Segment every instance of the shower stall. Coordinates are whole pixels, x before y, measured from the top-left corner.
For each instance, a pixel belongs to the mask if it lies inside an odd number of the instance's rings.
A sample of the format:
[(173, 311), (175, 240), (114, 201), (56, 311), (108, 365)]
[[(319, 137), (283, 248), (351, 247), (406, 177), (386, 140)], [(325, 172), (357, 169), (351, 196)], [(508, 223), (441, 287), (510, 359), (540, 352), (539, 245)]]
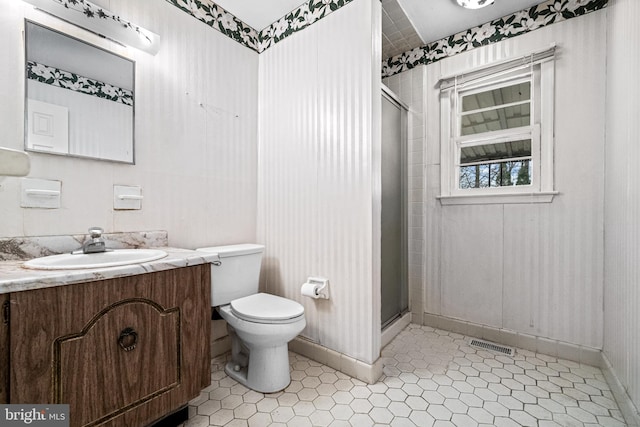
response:
[(381, 123), (382, 127), (381, 152), (382, 177), (381, 212), (381, 325), (382, 329), (391, 324), (408, 310), (407, 203), (407, 124), (408, 108), (383, 84), (382, 89), (382, 106)]

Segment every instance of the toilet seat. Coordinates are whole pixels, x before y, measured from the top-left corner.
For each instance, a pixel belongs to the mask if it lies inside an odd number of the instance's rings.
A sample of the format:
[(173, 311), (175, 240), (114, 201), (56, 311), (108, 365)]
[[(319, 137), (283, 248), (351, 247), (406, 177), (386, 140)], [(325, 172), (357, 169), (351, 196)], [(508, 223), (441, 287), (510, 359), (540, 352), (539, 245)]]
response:
[(249, 322), (274, 324), (281, 323), (293, 323), (299, 320), (301, 316), (304, 316), (304, 307), (295, 301), (269, 294), (261, 293), (256, 294), (234, 300), (230, 302), (231, 311), (235, 316)]

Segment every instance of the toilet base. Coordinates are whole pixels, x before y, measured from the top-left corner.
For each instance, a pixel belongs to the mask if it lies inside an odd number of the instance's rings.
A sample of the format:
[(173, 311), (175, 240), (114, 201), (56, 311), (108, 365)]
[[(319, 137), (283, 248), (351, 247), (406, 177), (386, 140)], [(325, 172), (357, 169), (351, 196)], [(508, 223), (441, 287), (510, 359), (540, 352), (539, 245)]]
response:
[(288, 354), (288, 344), (276, 347), (259, 348), (249, 349), (249, 361), (246, 367), (236, 361), (232, 360), (227, 363), (225, 367), (225, 373), (238, 382), (253, 390), (264, 393), (273, 393), (278, 392), (286, 388), (290, 383), (290, 370)]

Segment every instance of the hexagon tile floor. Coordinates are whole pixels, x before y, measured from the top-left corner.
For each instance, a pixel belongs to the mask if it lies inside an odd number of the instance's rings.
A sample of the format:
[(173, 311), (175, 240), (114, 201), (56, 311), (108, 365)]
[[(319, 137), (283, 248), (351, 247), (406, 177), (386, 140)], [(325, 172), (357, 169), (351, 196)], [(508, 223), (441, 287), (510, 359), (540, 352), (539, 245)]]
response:
[(382, 351), (384, 374), (377, 384), (369, 385), (295, 353), (290, 353), (292, 382), (283, 392), (264, 394), (249, 390), (226, 375), (223, 368), (228, 356), (212, 359), (212, 384), (189, 404), (190, 419), (183, 427), (220, 426), (394, 426), (456, 426), (463, 427), (488, 426), (626, 426), (601, 371), (597, 368), (518, 349), (513, 357), (469, 346), (468, 337), (432, 328), (410, 324)]

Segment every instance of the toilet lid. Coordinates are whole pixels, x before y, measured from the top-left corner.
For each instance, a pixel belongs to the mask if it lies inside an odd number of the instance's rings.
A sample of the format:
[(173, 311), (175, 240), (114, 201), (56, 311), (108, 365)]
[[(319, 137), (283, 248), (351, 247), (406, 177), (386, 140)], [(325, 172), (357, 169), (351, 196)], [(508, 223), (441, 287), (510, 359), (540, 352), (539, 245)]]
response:
[(232, 312), (238, 317), (249, 321), (270, 323), (298, 318), (304, 314), (304, 307), (300, 304), (294, 301), (284, 298), (269, 294), (261, 293), (256, 294), (234, 300), (230, 304)]

